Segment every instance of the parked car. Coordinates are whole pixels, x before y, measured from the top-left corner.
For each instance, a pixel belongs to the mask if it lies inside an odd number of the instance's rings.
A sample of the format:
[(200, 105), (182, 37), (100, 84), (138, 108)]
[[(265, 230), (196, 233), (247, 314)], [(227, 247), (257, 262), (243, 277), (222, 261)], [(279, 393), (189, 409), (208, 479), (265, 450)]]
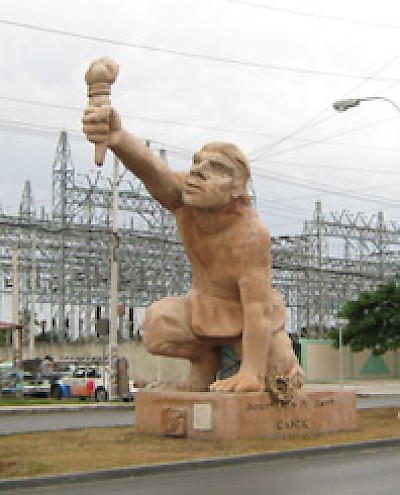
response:
[(14, 396), (22, 392), (23, 378), (23, 372), (15, 368), (4, 368), (0, 370), (0, 396), (7, 397)]
[(49, 397), (51, 385), (49, 380), (36, 378), (32, 373), (27, 372), (14, 368), (10, 368), (12, 369), (0, 370), (0, 396), (12, 396), (19, 395), (25, 397)]
[(51, 384), (49, 380), (47, 379), (36, 378), (33, 374), (28, 372), (24, 372), (23, 376), (22, 389), (22, 395), (26, 397), (50, 397)]

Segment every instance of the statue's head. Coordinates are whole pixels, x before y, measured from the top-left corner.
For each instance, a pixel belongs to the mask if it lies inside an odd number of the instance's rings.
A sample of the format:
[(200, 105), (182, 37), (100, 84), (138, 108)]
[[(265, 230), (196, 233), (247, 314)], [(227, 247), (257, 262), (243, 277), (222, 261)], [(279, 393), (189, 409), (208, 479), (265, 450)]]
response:
[(199, 151), (194, 154), (193, 163), (190, 170), (190, 174), (185, 184), (183, 192), (183, 199), (184, 203), (192, 206), (205, 208), (226, 206), (233, 198), (247, 198), (247, 184), (250, 177), (250, 168), (248, 160), (242, 152), (233, 144), (222, 142), (212, 142), (203, 146)]

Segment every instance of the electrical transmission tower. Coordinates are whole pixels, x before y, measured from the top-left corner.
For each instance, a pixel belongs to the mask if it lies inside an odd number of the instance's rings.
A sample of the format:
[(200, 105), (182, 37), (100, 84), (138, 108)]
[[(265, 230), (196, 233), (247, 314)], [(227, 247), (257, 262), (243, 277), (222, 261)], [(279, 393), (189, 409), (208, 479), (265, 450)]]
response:
[(275, 238), (273, 245), (275, 281), (284, 293), (287, 305), (291, 313), (293, 326), (298, 329), (307, 329), (309, 335), (323, 337), (327, 329), (334, 325), (338, 310), (348, 301), (356, 298), (361, 291), (374, 290), (378, 285), (395, 277), (400, 273), (400, 229), (398, 224), (392, 221), (386, 223), (382, 212), (368, 217), (362, 213), (353, 214), (347, 211), (323, 213), (321, 202), (317, 202), (312, 220), (304, 221), (303, 232), (300, 236)]

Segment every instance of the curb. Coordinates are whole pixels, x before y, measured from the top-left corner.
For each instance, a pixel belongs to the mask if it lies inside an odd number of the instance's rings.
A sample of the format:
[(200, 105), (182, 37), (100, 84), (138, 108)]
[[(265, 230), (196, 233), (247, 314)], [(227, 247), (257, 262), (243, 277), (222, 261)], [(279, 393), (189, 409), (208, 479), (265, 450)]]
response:
[(149, 475), (174, 473), (208, 468), (240, 465), (257, 462), (264, 462), (285, 459), (305, 458), (311, 456), (327, 455), (373, 448), (381, 448), (400, 445), (400, 438), (392, 438), (388, 439), (377, 440), (347, 444), (330, 445), (298, 450), (289, 450), (222, 458), (216, 458), (160, 464), (132, 467), (118, 468), (107, 470), (100, 470), (96, 471), (39, 477), (10, 479), (0, 480), (0, 491), (9, 489), (42, 487), (69, 484), (126, 478)]
[(363, 392), (359, 391), (361, 392), (357, 392), (356, 396), (362, 398), (372, 398), (391, 397), (395, 397), (400, 396), (400, 393), (397, 391), (391, 391), (375, 393), (367, 392)]
[(83, 404), (46, 405), (40, 406), (42, 405), (1, 406), (0, 409), (0, 415), (31, 414), (49, 413), (68, 412), (73, 412), (90, 411), (91, 409), (102, 410), (120, 410), (129, 409), (134, 410), (135, 408), (134, 403), (130, 402), (125, 403), (105, 403)]

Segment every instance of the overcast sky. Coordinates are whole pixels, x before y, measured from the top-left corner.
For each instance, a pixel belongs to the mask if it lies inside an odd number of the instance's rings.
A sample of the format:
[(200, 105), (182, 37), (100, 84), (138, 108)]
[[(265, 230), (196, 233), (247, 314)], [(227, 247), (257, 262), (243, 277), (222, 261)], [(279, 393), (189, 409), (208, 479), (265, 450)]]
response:
[[(112, 90), (113, 105), (122, 113), (124, 125), (138, 136), (167, 149), (170, 165), (181, 169), (190, 163), (192, 153), (207, 141), (218, 140), (235, 142), (252, 159), (254, 182), (260, 214), (274, 235), (294, 234), (301, 231), (303, 221), (312, 217), (315, 202), (320, 199), (325, 210), (364, 212), (369, 216), (383, 210), (388, 220), (397, 220), (399, 212), (400, 152), (400, 113), (386, 101), (368, 101), (342, 114), (332, 111), (332, 101), (346, 97), (384, 96), (400, 104), (400, 4), (398, 0), (114, 0), (73, 0), (66, 2), (51, 0), (2, 0), (0, 22), (0, 141), (2, 156), (0, 191), (0, 202), (6, 214), (16, 212), (25, 179), (31, 179), (36, 206), (51, 206), (51, 170), (59, 133), (63, 128), (69, 132), (73, 160), (77, 174), (93, 174), (96, 169), (92, 162), (92, 146), (83, 139), (80, 129), (81, 111), (86, 104), (85, 72), (92, 59), (107, 55), (120, 65), (120, 72)], [(109, 176), (111, 167), (109, 158), (101, 173)]]

